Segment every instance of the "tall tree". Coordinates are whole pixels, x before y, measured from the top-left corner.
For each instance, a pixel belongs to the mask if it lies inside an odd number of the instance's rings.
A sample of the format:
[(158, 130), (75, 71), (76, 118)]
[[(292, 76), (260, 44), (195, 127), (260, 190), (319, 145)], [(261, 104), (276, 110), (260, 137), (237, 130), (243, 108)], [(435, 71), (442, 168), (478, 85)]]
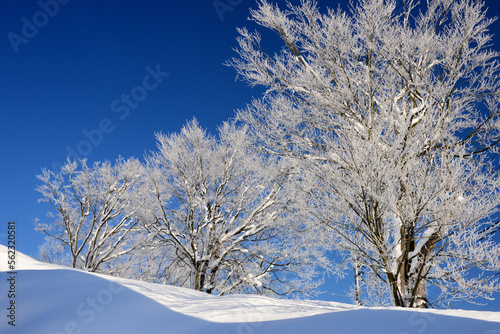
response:
[(109, 162), (96, 163), (92, 166), (87, 165), (86, 160), (74, 161), (67, 161), (58, 173), (45, 169), (37, 177), (42, 183), (37, 189), (43, 196), (40, 201), (49, 203), (54, 209), (47, 214), (53, 221), (49, 223), (42, 223), (37, 221), (36, 228), (48, 235), (51, 242), (56, 241), (68, 249), (71, 255), (71, 263), (72, 267), (85, 269), (91, 271), (102, 271), (103, 264), (131, 252), (135, 248), (139, 246), (138, 242), (131, 243), (130, 238), (136, 233), (138, 220), (134, 216), (136, 211), (140, 208), (144, 201), (141, 190), (142, 185), (140, 181), (143, 176), (142, 165), (135, 159), (126, 160), (119, 158), (114, 165)]
[(309, 244), (312, 233), (308, 228), (306, 219), (294, 227), (283, 223), (288, 219), (302, 219), (299, 212), (292, 212), (293, 189), (285, 180), (287, 176), (282, 167), (273, 159), (263, 159), (249, 148), (249, 139), (245, 128), (238, 128), (226, 123), (220, 127), (217, 138), (208, 134), (193, 120), (178, 133), (168, 135), (157, 134), (158, 150), (147, 158), (147, 173), (149, 177), (151, 198), (142, 218), (146, 226), (164, 246), (169, 255), (166, 265), (170, 283), (218, 295), (246, 292), (269, 294), (288, 294), (296, 292), (310, 292), (318, 284), (311, 279), (315, 276), (314, 259), (321, 259), (321, 249), (319, 245)]
[[(494, 19), (487, 19), (483, 1), (465, 0), (430, 0), (424, 5), (408, 0), (397, 9), (395, 0), (362, 0), (351, 4), (350, 13), (339, 8), (322, 15), (313, 1), (305, 0), (298, 6), (290, 5), (286, 12), (264, 0), (250, 15), (256, 23), (277, 33), (284, 46), (275, 54), (263, 50), (260, 34), (240, 29), (238, 57), (227, 63), (252, 85), (264, 85), (267, 89), (266, 94), (238, 113), (238, 118), (248, 124), (253, 137), (268, 153), (289, 158), (306, 171), (310, 201), (305, 209), (335, 232), (334, 246), (363, 268), (373, 289), (386, 289), (394, 306), (413, 307), (486, 297), (500, 289), (495, 273), (500, 270), (500, 248), (491, 234), (498, 226), (494, 219), (500, 198), (500, 179), (498, 173), (498, 144), (500, 140), (498, 52), (490, 48), (492, 39), (488, 29)], [(440, 292), (430, 297), (430, 285), (438, 287)]]

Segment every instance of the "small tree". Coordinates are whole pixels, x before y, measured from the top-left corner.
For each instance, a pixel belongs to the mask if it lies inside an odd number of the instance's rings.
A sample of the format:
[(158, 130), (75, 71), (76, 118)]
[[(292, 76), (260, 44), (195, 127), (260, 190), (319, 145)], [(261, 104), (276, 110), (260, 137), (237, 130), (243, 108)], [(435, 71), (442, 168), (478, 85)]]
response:
[(306, 222), (294, 227), (282, 224), (287, 219), (298, 219), (290, 209), (293, 193), (287, 190), (286, 176), (277, 162), (271, 159), (264, 160), (249, 149), (249, 139), (245, 130), (226, 123), (221, 127), (217, 138), (206, 134), (194, 120), (186, 125), (179, 134), (157, 134), (158, 151), (147, 158), (151, 197), (143, 217), (146, 227), (162, 241), (172, 255), (167, 265), (170, 275), (169, 282), (201, 291), (222, 295), (227, 293), (242, 292), (289, 294), (295, 292), (310, 292), (318, 284), (311, 280), (315, 273), (313, 262), (315, 257), (321, 260), (320, 246), (308, 244)]
[(90, 167), (86, 164), (86, 160), (66, 162), (58, 173), (44, 169), (41, 175), (36, 176), (43, 183), (37, 189), (43, 196), (39, 201), (49, 203), (54, 210), (47, 214), (54, 221), (48, 224), (36, 223), (36, 228), (69, 249), (72, 267), (85, 269), (91, 271), (98, 271), (104, 263), (128, 253), (134, 249), (138, 244), (129, 244), (129, 238), (136, 232), (137, 220), (134, 216), (134, 212), (142, 205), (140, 186), (143, 173), (141, 164), (135, 159), (126, 160), (119, 158), (113, 166), (110, 162), (96, 163)]
[[(259, 34), (240, 29), (238, 57), (229, 63), (250, 84), (268, 87), (265, 96), (238, 113), (238, 118), (248, 124), (253, 138), (270, 154), (287, 157), (306, 170), (310, 201), (304, 208), (335, 232), (334, 246), (363, 267), (373, 289), (380, 289), (383, 281), (395, 306), (414, 307), (453, 300), (471, 300), (477, 296), (487, 298), (500, 287), (494, 275), (500, 268), (500, 247), (492, 238), (500, 195), (500, 179), (497, 172), (500, 135), (499, 73), (498, 52), (490, 50), (491, 38), (488, 28), (494, 20), (486, 18), (482, 2), (470, 0), (431, 0), (423, 7), (411, 0), (405, 0), (403, 10), (397, 10), (394, 0), (359, 0), (348, 14), (340, 9), (321, 14), (313, 1), (304, 0), (299, 7), (290, 5), (287, 13), (263, 0), (251, 14), (255, 22), (277, 33), (285, 46), (274, 56), (262, 50)], [(442, 293), (433, 300), (429, 300), (428, 285), (438, 286)]]

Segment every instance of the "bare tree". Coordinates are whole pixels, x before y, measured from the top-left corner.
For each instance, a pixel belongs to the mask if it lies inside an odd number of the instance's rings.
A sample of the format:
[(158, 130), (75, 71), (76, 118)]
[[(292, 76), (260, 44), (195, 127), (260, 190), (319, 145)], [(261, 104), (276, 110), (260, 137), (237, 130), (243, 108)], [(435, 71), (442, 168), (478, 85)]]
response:
[[(266, 95), (238, 113), (238, 118), (248, 124), (253, 139), (270, 154), (289, 158), (308, 173), (303, 188), (310, 194), (307, 210), (335, 233), (334, 245), (350, 259), (357, 259), (356, 265), (363, 266), (372, 288), (380, 290), (384, 283), (394, 306), (417, 307), (479, 297), (489, 298), (500, 287), (495, 275), (500, 269), (500, 247), (492, 237), (499, 224), (493, 219), (500, 199), (500, 179), (498, 173), (498, 145), (500, 141), (498, 52), (490, 49), (491, 39), (488, 28), (494, 20), (486, 17), (483, 2), (471, 0), (430, 0), (424, 6), (409, 0), (396, 12), (396, 2), (391, 0), (362, 0), (351, 4), (350, 13), (337, 8), (322, 15), (313, 1), (305, 0), (298, 6), (290, 5), (286, 12), (264, 0), (251, 14), (256, 23), (277, 33), (284, 47), (274, 55), (262, 49), (260, 34), (240, 29), (238, 57), (228, 63), (250, 84), (267, 86)], [(429, 296), (429, 284), (438, 287), (440, 292)]]
[(285, 182), (286, 176), (278, 162), (272, 159), (264, 159), (249, 149), (249, 139), (245, 128), (239, 129), (227, 123), (220, 127), (218, 137), (208, 135), (195, 120), (186, 125), (180, 133), (171, 135), (157, 134), (158, 150), (147, 158), (147, 169), (152, 195), (142, 218), (146, 226), (156, 238), (164, 243), (164, 248), (171, 254), (166, 264), (169, 283), (214, 294), (241, 293), (286, 294), (312, 291), (319, 283), (313, 280), (315, 263), (322, 255), (319, 245), (310, 244), (312, 231), (305, 220), (295, 226), (283, 224), (288, 219), (301, 219), (300, 215), (289, 208), (293, 197), (292, 187)]
[(43, 196), (40, 201), (49, 203), (55, 211), (48, 212), (48, 217), (52, 219), (52, 223), (41, 223), (37, 221), (36, 228), (69, 249), (72, 267), (85, 269), (91, 271), (99, 271), (104, 263), (128, 253), (136, 247), (138, 243), (130, 244), (129, 239), (136, 229), (137, 221), (134, 217), (135, 211), (142, 205), (141, 192), (142, 165), (135, 159), (124, 160), (119, 158), (113, 166), (110, 162), (96, 163), (89, 168), (85, 160), (77, 161), (67, 161), (58, 173), (45, 169), (42, 174), (37, 176), (42, 183), (37, 189)]

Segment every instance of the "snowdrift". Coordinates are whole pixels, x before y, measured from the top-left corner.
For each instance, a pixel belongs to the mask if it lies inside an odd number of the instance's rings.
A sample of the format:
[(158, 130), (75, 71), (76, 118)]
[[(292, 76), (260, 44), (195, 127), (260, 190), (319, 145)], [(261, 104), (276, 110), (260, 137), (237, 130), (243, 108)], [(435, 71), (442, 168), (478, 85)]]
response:
[(8, 308), (10, 301), (8, 291), (7, 248), (0, 244), (0, 271), (2, 271), (0, 333), (52, 334), (101, 333), (139, 334), (155, 333), (245, 334), (342, 333), (396, 333), (400, 334), (417, 333), (477, 333), (500, 334), (500, 312), (490, 312), (451, 310), (405, 310), (394, 308), (366, 308), (333, 302), (284, 300), (257, 296), (239, 295), (220, 297), (208, 295), (187, 289), (111, 277), (39, 262), (18, 252), (16, 256), (15, 293), (16, 317), (14, 326), (9, 325)]

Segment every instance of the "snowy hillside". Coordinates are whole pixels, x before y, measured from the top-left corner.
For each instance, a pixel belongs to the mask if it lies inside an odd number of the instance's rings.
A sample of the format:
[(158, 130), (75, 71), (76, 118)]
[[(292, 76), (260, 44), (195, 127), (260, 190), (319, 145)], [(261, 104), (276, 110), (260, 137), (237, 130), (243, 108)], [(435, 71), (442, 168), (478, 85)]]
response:
[(17, 252), (17, 271), (15, 275), (16, 309), (15, 327), (8, 324), (7, 309), (11, 299), (7, 298), (9, 287), (5, 280), (12, 276), (7, 273), (7, 248), (0, 244), (1, 301), (0, 333), (54, 334), (93, 333), (142, 333), (187, 333), (220, 334), (281, 333), (285, 334), (300, 333), (469, 333), (500, 334), (500, 312), (452, 311), (411, 311), (392, 308), (359, 308), (352, 305), (320, 301), (292, 301), (245, 295), (218, 297), (186, 289), (92, 274), (69, 268), (42, 263)]

